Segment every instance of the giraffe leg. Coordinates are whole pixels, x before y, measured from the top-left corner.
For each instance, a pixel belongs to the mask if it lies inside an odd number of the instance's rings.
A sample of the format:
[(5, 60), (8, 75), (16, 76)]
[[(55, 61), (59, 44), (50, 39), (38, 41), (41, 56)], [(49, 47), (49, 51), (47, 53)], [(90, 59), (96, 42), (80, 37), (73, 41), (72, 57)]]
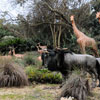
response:
[(80, 48), (82, 55), (83, 53), (82, 46), (80, 44)]
[(82, 39), (78, 39), (77, 41), (80, 47), (81, 51), (82, 54), (86, 54), (85, 47), (85, 43), (86, 42), (82, 41)]
[(97, 46), (93, 46), (93, 51), (96, 57), (99, 57), (99, 52), (98, 54)]
[(83, 47), (82, 43), (80, 39), (77, 40), (77, 41), (80, 47), (81, 53), (84, 54), (85, 52), (84, 48)]
[(85, 45), (82, 45), (82, 53), (85, 54), (86, 54)]

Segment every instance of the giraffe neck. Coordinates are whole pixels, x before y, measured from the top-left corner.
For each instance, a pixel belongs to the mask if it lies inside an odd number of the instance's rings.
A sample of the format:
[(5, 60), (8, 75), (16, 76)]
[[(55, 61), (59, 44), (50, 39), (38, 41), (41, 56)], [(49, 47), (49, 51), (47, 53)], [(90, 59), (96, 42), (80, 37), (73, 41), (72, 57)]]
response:
[(74, 32), (74, 33), (78, 39), (79, 38), (82, 36), (83, 36), (83, 34), (77, 27), (74, 20), (73, 19), (72, 24)]

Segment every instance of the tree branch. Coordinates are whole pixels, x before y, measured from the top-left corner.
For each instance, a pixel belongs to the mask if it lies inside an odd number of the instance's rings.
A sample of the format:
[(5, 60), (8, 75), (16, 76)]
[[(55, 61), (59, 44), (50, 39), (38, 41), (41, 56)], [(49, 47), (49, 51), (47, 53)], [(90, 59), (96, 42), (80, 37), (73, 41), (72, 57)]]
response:
[(15, 36), (19, 37), (23, 37), (23, 35), (21, 35), (21, 33), (17, 31), (12, 28), (6, 27), (8, 26), (3, 26), (3, 27), (11, 32), (13, 32)]
[(69, 23), (65, 16), (59, 11), (56, 9), (54, 9), (45, 2), (44, 4), (48, 7), (50, 11), (55, 12), (62, 17), (63, 20), (67, 23), (68, 23), (69, 26), (72, 27), (71, 23)]
[(31, 24), (29, 25), (32, 27), (36, 27), (40, 25), (46, 24), (57, 25), (64, 25), (65, 26), (66, 25), (66, 27), (70, 25), (64, 24), (66, 23), (58, 23), (46, 22), (41, 22), (43, 23)]

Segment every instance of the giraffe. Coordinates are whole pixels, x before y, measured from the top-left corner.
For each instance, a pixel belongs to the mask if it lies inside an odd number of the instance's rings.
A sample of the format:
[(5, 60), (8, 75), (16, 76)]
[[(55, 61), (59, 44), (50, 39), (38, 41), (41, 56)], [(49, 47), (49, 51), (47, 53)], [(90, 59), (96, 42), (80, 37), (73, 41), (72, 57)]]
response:
[(75, 36), (76, 34), (77, 40), (78, 45), (79, 44), (82, 54), (86, 54), (86, 50), (85, 49), (86, 47), (90, 47), (91, 46), (93, 50), (93, 51), (95, 54), (95, 56), (99, 56), (96, 42), (94, 39), (87, 36), (77, 28), (77, 27), (74, 20), (74, 16), (73, 14), (70, 18), (71, 22), (72, 22), (72, 26), (74, 31)]
[(99, 19), (99, 24), (100, 22), (100, 12), (97, 12), (96, 14), (96, 18)]

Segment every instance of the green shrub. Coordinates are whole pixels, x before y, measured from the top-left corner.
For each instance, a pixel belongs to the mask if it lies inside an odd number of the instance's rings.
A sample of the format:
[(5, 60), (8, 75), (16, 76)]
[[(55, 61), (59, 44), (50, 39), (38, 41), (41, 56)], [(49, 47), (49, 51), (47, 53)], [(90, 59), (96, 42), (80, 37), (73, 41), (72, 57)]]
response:
[(2, 27), (0, 27), (0, 39), (5, 36), (14, 36), (14, 34), (6, 29)]
[(35, 62), (32, 56), (28, 55), (29, 56), (25, 56), (24, 59), (26, 65), (35, 65)]
[(14, 47), (16, 52), (16, 53), (24, 51), (31, 51), (36, 49), (36, 43), (34, 43), (34, 41), (27, 39), (27, 40), (16, 37), (12, 36), (5, 36), (1, 39), (0, 44), (0, 50), (1, 52), (5, 52), (9, 51), (9, 47)]
[(18, 38), (11, 38), (13, 39), (2, 40), (0, 43), (0, 50), (1, 52), (5, 52), (9, 51), (9, 47), (15, 47), (16, 48), (16, 52), (25, 51), (26, 49), (25, 50), (26, 46), (26, 41), (22, 39)]
[(31, 65), (36, 68), (41, 68), (42, 66), (41, 62), (37, 59), (39, 57), (37, 56), (41, 56), (37, 53), (39, 52), (34, 52), (36, 51), (32, 52), (27, 52), (23, 60), (24, 60), (25, 64), (25, 66), (30, 65)]
[(41, 68), (42, 66), (41, 62), (36, 58), (40, 55), (36, 52), (25, 52), (24, 57), (21, 59), (14, 57), (13, 58), (13, 62), (14, 62), (23, 67), (25, 67), (29, 65), (31, 65), (36, 68)]
[(13, 57), (13, 62), (24, 68), (25, 66), (25, 61), (22, 59), (18, 59), (20, 58)]
[(42, 83), (61, 83), (62, 81), (62, 77), (60, 73), (55, 73), (51, 72), (46, 69), (39, 69), (32, 67), (34, 66), (28, 66), (30, 67), (26, 67), (26, 72), (30, 81), (33, 82), (34, 81)]

